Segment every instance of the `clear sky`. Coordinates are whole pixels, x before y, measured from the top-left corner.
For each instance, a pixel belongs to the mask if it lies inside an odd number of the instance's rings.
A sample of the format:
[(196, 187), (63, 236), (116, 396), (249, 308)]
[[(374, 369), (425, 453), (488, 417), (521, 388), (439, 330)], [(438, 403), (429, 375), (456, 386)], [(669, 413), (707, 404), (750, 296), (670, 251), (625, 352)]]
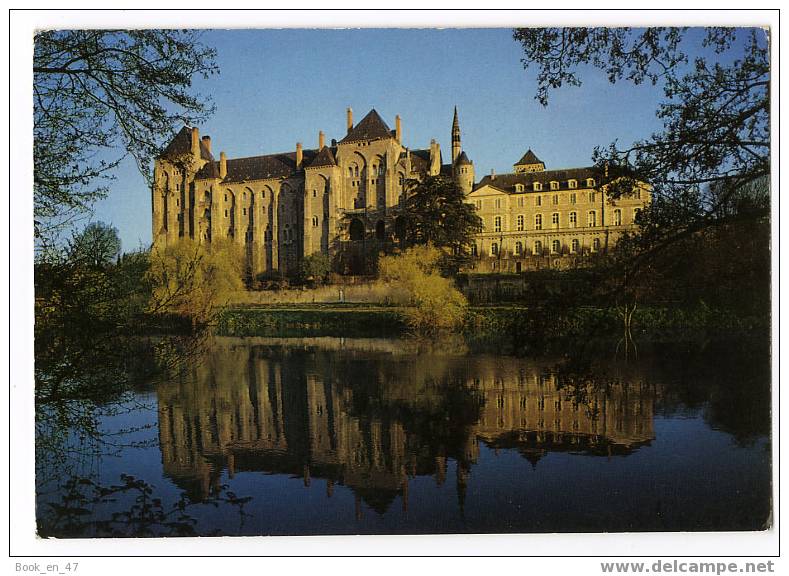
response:
[[(636, 87), (626, 81), (611, 86), (600, 72), (585, 73), (583, 87), (565, 87), (551, 93), (548, 108), (536, 103), (536, 71), (522, 69), (520, 45), (512, 39), (511, 29), (227, 30), (205, 32), (204, 41), (217, 49), (220, 75), (196, 83), (195, 88), (213, 98), (217, 113), (200, 128), (201, 135), (211, 135), (214, 156), (225, 150), (229, 158), (294, 150), (298, 140), (307, 148), (316, 148), (319, 129), (326, 133), (327, 142), (345, 135), (345, 109), (352, 106), (356, 123), (373, 107), (393, 129), (395, 114), (401, 115), (404, 145), (413, 148), (427, 148), (432, 137), (440, 142), (445, 161), (450, 152), (450, 134), (453, 106), (458, 106), (463, 147), (475, 166), (477, 180), (492, 170), (506, 173), (529, 147), (546, 163), (547, 169), (589, 165), (594, 145), (605, 145), (618, 139), (623, 145), (647, 136), (661, 126), (654, 115), (662, 91), (650, 85)], [(150, 191), (132, 161), (119, 168), (110, 196), (97, 204), (93, 219), (113, 223), (120, 232), (124, 251), (151, 242)]]

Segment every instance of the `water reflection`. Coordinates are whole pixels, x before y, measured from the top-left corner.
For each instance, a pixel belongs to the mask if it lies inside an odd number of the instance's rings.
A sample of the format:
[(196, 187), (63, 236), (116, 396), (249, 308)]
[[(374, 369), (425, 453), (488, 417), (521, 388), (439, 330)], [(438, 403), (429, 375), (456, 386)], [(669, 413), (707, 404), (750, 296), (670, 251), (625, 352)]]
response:
[(307, 487), (317, 478), (325, 480), (326, 497), (331, 497), (337, 483), (353, 490), (356, 516), (360, 517), (363, 503), (383, 514), (399, 496), (406, 511), (409, 504), (409, 484), (421, 476), (432, 476), (438, 486), (453, 480), (461, 511), (479, 459), (481, 443), (494, 450), (514, 449), (534, 467), (549, 452), (565, 452), (606, 457), (631, 454), (655, 439), (654, 417), (657, 389), (637, 376), (619, 373), (600, 381), (564, 374), (547, 363), (508, 357), (417, 353), (406, 344), (382, 340), (305, 339), (288, 341), (287, 346), (277, 340), (220, 338), (212, 346), (209, 353), (181, 379), (158, 386), (159, 437), (164, 473), (193, 499), (203, 500), (220, 491), (222, 473), (259, 472), (298, 476)]

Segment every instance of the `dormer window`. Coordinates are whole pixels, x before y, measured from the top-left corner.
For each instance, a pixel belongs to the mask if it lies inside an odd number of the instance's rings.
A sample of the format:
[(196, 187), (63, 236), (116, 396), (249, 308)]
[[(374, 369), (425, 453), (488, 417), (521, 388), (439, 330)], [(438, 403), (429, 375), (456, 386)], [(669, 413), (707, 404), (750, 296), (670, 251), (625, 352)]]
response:
[(536, 191), (542, 191), (542, 184), (539, 182), (534, 182), (533, 186), (533, 190)]
[(518, 192), (522, 192), (524, 191), (524, 187), (523, 184), (515, 184), (515, 191)]
[(551, 181), (550, 184), (550, 189), (553, 190), (558, 190), (559, 188), (559, 182), (555, 181)]
[(595, 179), (593, 178), (587, 178), (586, 183), (587, 187), (594, 187), (596, 184)]
[(568, 186), (570, 189), (574, 189), (577, 188), (577, 180), (571, 179), (572, 180), (568, 180)]

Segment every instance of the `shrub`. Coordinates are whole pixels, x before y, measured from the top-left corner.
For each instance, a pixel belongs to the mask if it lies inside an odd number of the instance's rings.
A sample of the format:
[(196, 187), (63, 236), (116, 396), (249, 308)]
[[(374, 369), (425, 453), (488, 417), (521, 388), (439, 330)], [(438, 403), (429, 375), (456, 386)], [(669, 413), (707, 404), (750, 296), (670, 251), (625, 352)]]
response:
[(383, 257), (379, 263), (380, 279), (386, 283), (398, 285), (404, 289), (408, 301), (400, 302), (408, 307), (405, 313), (407, 323), (412, 330), (421, 334), (429, 334), (444, 330), (456, 330), (464, 323), (467, 310), (467, 302), (463, 295), (456, 289), (453, 282), (439, 274), (439, 266), (445, 253), (431, 245), (413, 246), (400, 254)]

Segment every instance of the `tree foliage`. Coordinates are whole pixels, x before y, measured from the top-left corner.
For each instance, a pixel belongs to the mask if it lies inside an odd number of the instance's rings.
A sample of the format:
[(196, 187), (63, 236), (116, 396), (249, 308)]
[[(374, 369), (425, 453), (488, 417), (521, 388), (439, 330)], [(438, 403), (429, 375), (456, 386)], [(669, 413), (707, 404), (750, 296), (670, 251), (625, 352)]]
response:
[(468, 251), (475, 235), (483, 230), (482, 222), (473, 205), (466, 203), (464, 193), (454, 181), (439, 175), (426, 177), (423, 181), (411, 180), (407, 181), (406, 221), (406, 244), (410, 246), (431, 244), (438, 248), (447, 248), (456, 253), (460, 254)]
[(102, 267), (108, 265), (120, 254), (121, 244), (117, 229), (110, 225), (100, 222), (95, 222), (88, 225), (82, 230), (74, 235), (68, 245), (68, 256), (73, 262), (95, 267)]
[(106, 195), (113, 169), (130, 154), (143, 174), (148, 178), (152, 158), (183, 123), (193, 123), (205, 118), (212, 110), (209, 100), (191, 92), (193, 77), (216, 74), (215, 51), (200, 43), (200, 31), (152, 30), (51, 30), (38, 33), (35, 38), (33, 70), (34, 74), (34, 201), (35, 233), (41, 243), (75, 217), (89, 210), (94, 201)]
[[(524, 47), (523, 67), (537, 69), (537, 100), (547, 106), (549, 92), (564, 85), (581, 86), (581, 70), (596, 69), (603, 71), (610, 82), (652, 83), (661, 87), (664, 96), (655, 114), (663, 123), (663, 129), (625, 147), (616, 142), (594, 150), (593, 158), (600, 168), (610, 167), (609, 192), (614, 199), (632, 190), (635, 179), (651, 184), (653, 203), (639, 215), (640, 232), (632, 238), (628, 248), (635, 270), (641, 267), (667, 246), (732, 218), (753, 217), (769, 215), (770, 133), (770, 67), (767, 33), (760, 29), (708, 28), (701, 30), (657, 27), (637, 30), (628, 28), (580, 28), (516, 29), (513, 36)], [(687, 56), (691, 48), (697, 53), (693, 58)]]
[(225, 304), (233, 292), (244, 288), (243, 279), (245, 270), (243, 254), (239, 246), (228, 240), (212, 242), (210, 246), (199, 244), (188, 239), (181, 239), (164, 247), (154, 246), (147, 278), (152, 287), (151, 299), (148, 308), (149, 313), (173, 313), (191, 318), (194, 323), (204, 323), (209, 320), (214, 309)]
[(467, 310), (467, 301), (450, 279), (442, 277), (440, 273), (440, 265), (444, 252), (430, 244), (412, 247), (399, 254), (382, 257), (379, 263), (380, 278), (385, 282), (392, 282), (405, 289), (408, 296), (406, 318), (411, 329), (420, 334), (431, 334), (445, 330), (455, 330), (463, 324)]

